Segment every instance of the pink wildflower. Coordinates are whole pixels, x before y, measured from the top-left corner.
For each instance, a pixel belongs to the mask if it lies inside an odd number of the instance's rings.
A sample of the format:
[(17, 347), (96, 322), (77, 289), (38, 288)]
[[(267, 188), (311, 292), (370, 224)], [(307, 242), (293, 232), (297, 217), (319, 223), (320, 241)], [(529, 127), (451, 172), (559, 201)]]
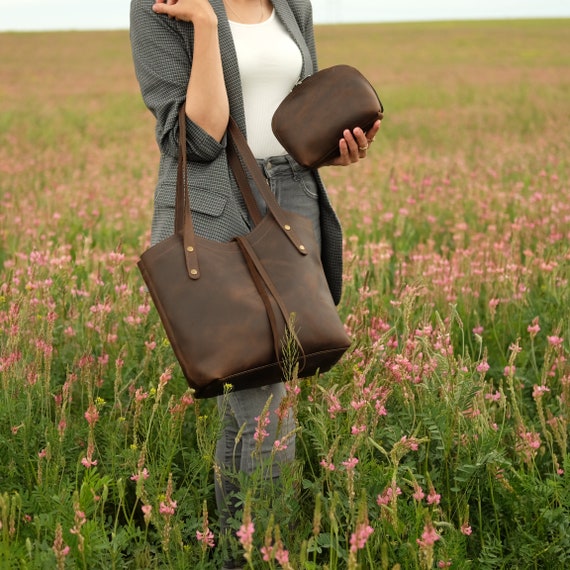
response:
[(202, 543), (206, 547), (214, 548), (215, 544), (213, 532), (209, 529), (204, 532), (196, 531), (196, 536), (198, 541)]
[(357, 425), (353, 425), (351, 429), (352, 436), (353, 435), (358, 435), (366, 432), (367, 431), (367, 427), (366, 425), (362, 425), (358, 426)]
[(351, 552), (356, 552), (364, 548), (368, 539), (374, 530), (370, 525), (366, 524), (359, 524), (357, 527), (355, 532), (351, 535), (350, 540), (350, 548)]
[(550, 388), (544, 385), (539, 386), (534, 384), (532, 396), (536, 399), (542, 397), (546, 392), (550, 392)]
[(415, 500), (419, 502), (423, 500), (425, 496), (425, 494), (421, 487), (418, 483), (414, 481), (413, 486), (414, 484), (414, 491), (415, 491), (412, 496)]
[(387, 411), (384, 405), (381, 400), (376, 400), (375, 407), (376, 413), (380, 416), (385, 416), (387, 415)]
[(85, 539), (81, 532), (81, 528), (86, 522), (86, 516), (84, 512), (79, 509), (79, 505), (75, 503), (75, 515), (74, 519), (75, 523), (74, 527), (69, 530), (71, 534), (77, 535), (78, 539), (78, 548), (80, 552), (84, 552), (84, 545)]
[(273, 547), (269, 546), (262, 546), (260, 549), (262, 556), (263, 561), (268, 562), (272, 561), (273, 555)]
[(403, 493), (400, 488), (396, 486), (395, 491), (391, 486), (386, 488), (382, 495), (377, 495), (377, 504), (380, 506), (384, 505), (384, 506), (388, 505), (391, 501), (397, 499), (395, 498)]
[(430, 505), (434, 504), (437, 505), (439, 504), (441, 499), (441, 495), (435, 492), (435, 489), (431, 488), (430, 487), (429, 495), (428, 493), (427, 500), (428, 504)]
[(365, 407), (367, 404), (366, 400), (362, 399), (360, 400), (352, 400), (350, 405), (353, 409), (357, 411)]
[(62, 527), (60, 523), (57, 523), (54, 542), (52, 548), (56, 558), (58, 570), (63, 570), (65, 567), (65, 557), (69, 555), (70, 550), (69, 546), (65, 545), (63, 538)]
[(279, 440), (275, 440), (273, 447), (276, 452), (277, 450), (277, 452), (286, 450), (288, 446), (287, 445), (284, 441), (277, 439)]
[(469, 525), (468, 522), (464, 522), (466, 523), (463, 523), (460, 530), (465, 536), (470, 536), (472, 533), (472, 529)]
[(558, 336), (547, 336), (548, 343), (553, 346), (558, 346), (562, 344), (564, 340), (564, 339)]
[(188, 407), (194, 403), (194, 399), (191, 394), (184, 394), (181, 398), (180, 400), (182, 404)]
[(518, 440), (515, 446), (516, 451), (522, 455), (523, 461), (530, 463), (534, 458), (541, 445), (541, 438), (539, 433), (533, 432), (525, 432), (524, 430), (520, 430), (518, 434)]
[(348, 461), (343, 461), (343, 464), (347, 470), (348, 471), (354, 469), (359, 462), (358, 458), (352, 457), (347, 460)]
[(97, 465), (98, 461), (96, 460), (91, 459), (93, 458), (86, 456), (88, 457), (83, 457), (81, 460), (82, 465), (86, 468), (89, 468)]
[(502, 398), (502, 394), (498, 391), (494, 392), (488, 393), (485, 395), (485, 399), (490, 400), (495, 402), (500, 400)]
[(82, 458), (81, 462), (85, 468), (89, 468), (97, 465), (97, 460), (93, 460), (93, 456), (95, 449), (92, 432), (93, 427), (91, 427), (88, 441), (87, 452), (86, 456)]
[(144, 504), (146, 505), (142, 505), (141, 509), (144, 515), (144, 519), (146, 524), (149, 524), (151, 516), (152, 511), (152, 507), (153, 506), (149, 505)]
[(494, 298), (489, 301), (489, 305), (491, 316), (494, 316), (496, 311), (497, 306), (499, 305), (500, 301), (499, 299)]
[(416, 539), (417, 543), (421, 548), (425, 548), (433, 546), (441, 537), (437, 534), (431, 522), (426, 524), (424, 528), (421, 539)]
[(139, 305), (137, 309), (138, 313), (140, 314), (147, 315), (150, 311), (150, 305), (146, 304), (142, 305)]
[(513, 376), (514, 376), (516, 369), (517, 368), (513, 365), (509, 365), (504, 368), (504, 376), (508, 377)]
[(275, 552), (275, 557), (277, 561), (281, 566), (285, 567), (289, 565), (289, 554), (287, 550), (283, 548), (281, 541), (278, 541), (277, 548)]
[(535, 449), (539, 449), (541, 444), (540, 439), (540, 435), (541, 434), (537, 433), (528, 432), (522, 435), (522, 436), (527, 442), (530, 448)]
[(163, 386), (165, 385), (171, 380), (172, 376), (172, 369), (168, 367), (161, 375), (159, 379), (159, 385)]
[(137, 388), (135, 394), (135, 399), (138, 403), (139, 402), (143, 401), (149, 397), (149, 393), (144, 391), (143, 388)]
[(538, 333), (541, 329), (538, 323), (538, 317), (537, 316), (534, 320), (533, 318), (532, 324), (527, 327), (527, 330), (530, 334), (531, 338), (534, 338)]
[(490, 369), (490, 367), (487, 361), (483, 361), (479, 363), (476, 368), (477, 372), (484, 374)]
[(269, 411), (270, 410), (266, 410), (263, 414), (254, 418), (257, 422), (257, 426), (254, 435), (254, 440), (257, 442), (262, 442), (265, 438), (269, 436), (269, 434), (265, 428), (270, 424)]
[(168, 500), (160, 502), (159, 513), (168, 518), (174, 514), (177, 507), (177, 502), (171, 499), (166, 499)]
[(93, 426), (99, 419), (99, 414), (95, 404), (91, 403), (88, 408), (84, 415), (85, 418), (90, 426)]
[(144, 480), (148, 479), (150, 475), (146, 467), (143, 470), (136, 474), (134, 474), (129, 478), (133, 481), (138, 482), (141, 477)]
[(251, 550), (253, 542), (253, 537), (255, 530), (254, 522), (250, 521), (249, 522), (242, 524), (240, 528), (236, 533), (244, 550), (249, 551)]
[(417, 438), (413, 437), (409, 438), (405, 435), (401, 438), (400, 442), (404, 447), (409, 449), (413, 451), (417, 451), (419, 447), (419, 446)]

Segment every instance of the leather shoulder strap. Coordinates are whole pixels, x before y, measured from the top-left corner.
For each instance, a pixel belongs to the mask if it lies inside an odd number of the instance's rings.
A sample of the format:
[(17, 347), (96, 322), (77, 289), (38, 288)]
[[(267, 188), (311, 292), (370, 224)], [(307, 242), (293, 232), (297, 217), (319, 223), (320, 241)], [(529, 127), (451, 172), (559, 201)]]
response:
[[(301, 254), (306, 255), (308, 252), (298, 236), (290, 217), (286, 211), (281, 208), (274, 195), (269, 188), (256, 160), (244, 136), (231, 116), (228, 128), (230, 136), (230, 144), (234, 145), (234, 149), (244, 162), (246, 168), (252, 177), (268, 209), (285, 233), (291, 242)], [(243, 194), (252, 190), (239, 187)]]
[(176, 190), (175, 215), (175, 232), (182, 235), (183, 241), (187, 272), (191, 279), (198, 279), (200, 275), (195, 239), (195, 234), (190, 209), (187, 174), (186, 130), (186, 119), (185, 104), (182, 104), (179, 112), (179, 149)]
[[(293, 223), (287, 212), (281, 208), (274, 195), (270, 190), (253, 154), (243, 134), (231, 116), (228, 124), (229, 142), (232, 148), (228, 150), (228, 161), (255, 225), (260, 222), (261, 216), (258, 209), (241, 162), (252, 177), (269, 211), (290, 241), (302, 255), (306, 255), (308, 251), (298, 236)], [(175, 233), (182, 235), (187, 272), (191, 279), (200, 279), (200, 273), (194, 227), (192, 221), (188, 178), (186, 138), (186, 119), (185, 104), (180, 106), (179, 117), (179, 150), (177, 176), (175, 210)]]

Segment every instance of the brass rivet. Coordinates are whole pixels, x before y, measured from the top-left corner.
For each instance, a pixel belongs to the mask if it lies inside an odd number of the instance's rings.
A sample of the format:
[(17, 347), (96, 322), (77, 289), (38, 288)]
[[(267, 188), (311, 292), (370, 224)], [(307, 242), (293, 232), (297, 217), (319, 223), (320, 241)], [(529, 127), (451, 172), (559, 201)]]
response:
[(187, 249), (188, 252), (192, 252), (194, 251), (194, 247), (190, 246), (188, 246)]
[(190, 273), (192, 274), (190, 275), (197, 275), (198, 273), (199, 272), (195, 269), (191, 269)]
[(285, 230), (289, 231), (291, 230), (291, 226), (287, 224), (285, 224), (284, 227)]
[(305, 249), (306, 249), (304, 245), (300, 245), (299, 248), (300, 250), (305, 251)]

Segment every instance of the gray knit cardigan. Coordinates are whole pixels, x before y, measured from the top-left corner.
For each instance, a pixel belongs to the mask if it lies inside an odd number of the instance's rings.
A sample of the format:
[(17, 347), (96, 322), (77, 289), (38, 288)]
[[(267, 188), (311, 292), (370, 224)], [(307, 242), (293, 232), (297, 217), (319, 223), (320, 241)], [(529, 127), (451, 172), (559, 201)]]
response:
[[(171, 236), (174, 231), (174, 214), (178, 145), (178, 110), (185, 99), (192, 62), (192, 51), (194, 31), (191, 23), (181, 22), (152, 12), (153, 0), (132, 0), (130, 35), (135, 70), (145, 104), (156, 118), (156, 139), (161, 153), (157, 185), (155, 190), (152, 229), (152, 244)], [(218, 241), (229, 241), (237, 235), (242, 235), (250, 231), (243, 203), (227, 162), (225, 137), (220, 143), (187, 118), (188, 174), (192, 215), (196, 233), (206, 238)], [(338, 219), (332, 208), (320, 176), (315, 172), (318, 183), (322, 240), (322, 263), (335, 304), (339, 302), (342, 288), (342, 233)], [(272, 0), (276, 13), (300, 49), (303, 58), (302, 77), (312, 74), (317, 68), (311, 4), (309, 0)], [(228, 20), (222, 0), (209, 0), (218, 17), (219, 35), (225, 81), (232, 115), (242, 131), (246, 133), (244, 109), (237, 57)]]

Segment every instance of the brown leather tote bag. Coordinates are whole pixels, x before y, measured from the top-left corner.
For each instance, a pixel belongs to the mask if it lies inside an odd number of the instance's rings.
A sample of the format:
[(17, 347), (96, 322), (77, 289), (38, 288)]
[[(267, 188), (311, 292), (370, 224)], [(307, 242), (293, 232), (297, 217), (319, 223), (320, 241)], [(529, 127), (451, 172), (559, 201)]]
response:
[[(251, 233), (225, 243), (213, 241), (195, 235), (191, 215), (187, 178), (185, 118), (181, 107), (178, 176), (176, 196), (175, 234), (148, 249), (141, 255), (138, 265), (176, 356), (189, 385), (198, 398), (220, 395), (228, 383), (234, 391), (289, 380), (293, 358), (298, 365), (298, 377), (304, 377), (329, 370), (348, 348), (350, 343), (331, 296), (320, 260), (320, 253), (310, 220), (281, 208), (269, 188), (241, 132), (230, 118), (228, 159), (254, 223)], [(261, 217), (248, 183), (243, 164), (252, 176), (268, 208), (267, 214)]]
[(367, 79), (354, 67), (342, 64), (327, 68), (307, 77), (297, 84), (277, 108), (272, 119), (272, 129), (276, 137), (289, 154), (301, 165), (311, 168), (317, 168), (329, 162), (339, 155), (339, 142), (345, 129), (361, 127), (365, 133), (372, 127), (376, 120), (383, 118), (383, 106), (376, 91)]

